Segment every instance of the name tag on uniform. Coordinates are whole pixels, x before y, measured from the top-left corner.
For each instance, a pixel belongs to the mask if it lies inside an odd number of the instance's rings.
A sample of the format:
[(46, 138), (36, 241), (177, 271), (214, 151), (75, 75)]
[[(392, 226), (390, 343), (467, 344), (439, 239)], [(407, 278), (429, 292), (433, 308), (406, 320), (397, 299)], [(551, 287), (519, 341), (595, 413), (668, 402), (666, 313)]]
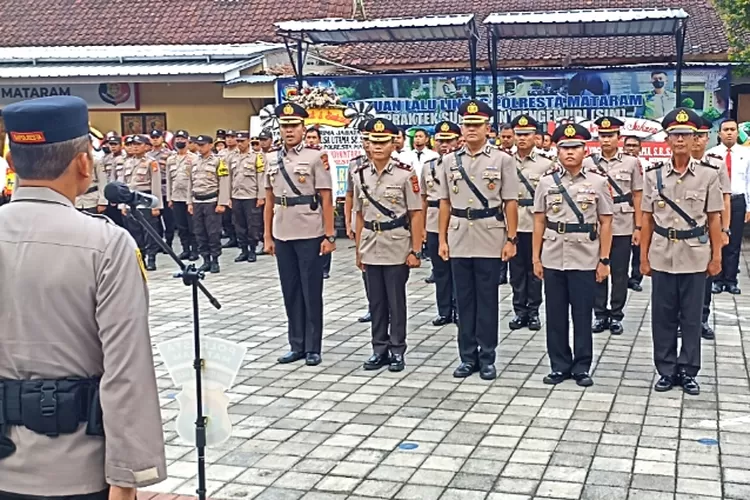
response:
[(495, 166), (488, 166), (484, 168), (486, 169), (484, 170), (493, 170), (495, 171), (499, 169)]
[(549, 188), (547, 192), (549, 194), (557, 194), (561, 193), (560, 189), (556, 187), (552, 187), (554, 188)]
[(302, 161), (298, 162), (298, 165), (310, 165), (310, 162), (300, 162)]

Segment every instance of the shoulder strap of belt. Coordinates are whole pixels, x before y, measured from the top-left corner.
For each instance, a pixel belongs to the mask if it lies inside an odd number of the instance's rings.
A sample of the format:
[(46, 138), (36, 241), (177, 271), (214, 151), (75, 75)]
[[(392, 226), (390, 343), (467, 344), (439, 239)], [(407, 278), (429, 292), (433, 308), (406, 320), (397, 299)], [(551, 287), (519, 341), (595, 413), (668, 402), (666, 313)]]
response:
[(527, 178), (525, 177), (520, 168), (517, 168), (517, 172), (519, 180), (521, 181), (530, 193), (532, 198), (536, 197), (535, 196), (535, 190), (533, 186)]
[(698, 226), (697, 221), (689, 215), (680, 207), (663, 193), (663, 184), (662, 171), (661, 167), (656, 169), (657, 190), (662, 199), (682, 218), (693, 228)]
[(297, 187), (291, 179), (286, 170), (284, 165), (282, 152), (280, 149), (277, 153), (277, 157), (280, 171), (286, 182), (295, 195), (300, 196), (302, 195), (301, 191)]
[(360, 180), (362, 190), (365, 196), (370, 203), (379, 211), (383, 214), (392, 219), (398, 218), (395, 212), (387, 208), (380, 203), (376, 200), (370, 195), (369, 190), (364, 180), (364, 174), (363, 176), (364, 169), (360, 168), (358, 172)]
[(437, 159), (434, 159), (429, 162), (430, 170), (430, 172), (434, 182), (439, 185), (440, 183), (439, 179), (436, 176), (436, 170), (435, 166), (436, 166)]
[(580, 224), (584, 224), (584, 216), (570, 196), (568, 192), (563, 185), (560, 178), (559, 173), (556, 171), (552, 173), (553, 179), (556, 185), (566, 202), (574, 213)]
[(455, 154), (457, 168), (463, 177), (464, 180), (470, 189), (485, 208), (489, 208), (489, 203), (487, 199), (470, 179), (462, 164), (461, 155), (460, 156), (457, 151)]
[[(600, 163), (602, 158), (599, 154), (595, 154), (591, 156), (591, 157), (599, 171), (603, 175), (605, 175), (611, 187), (614, 189), (618, 196), (625, 196), (625, 193), (623, 191), (613, 178), (601, 167)], [(632, 196), (628, 201), (629, 205), (633, 206)]]

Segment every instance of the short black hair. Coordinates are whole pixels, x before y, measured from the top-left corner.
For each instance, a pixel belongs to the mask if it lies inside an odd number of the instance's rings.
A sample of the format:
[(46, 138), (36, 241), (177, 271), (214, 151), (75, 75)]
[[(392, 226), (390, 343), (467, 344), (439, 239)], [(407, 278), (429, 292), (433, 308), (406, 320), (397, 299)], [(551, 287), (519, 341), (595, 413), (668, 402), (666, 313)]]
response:
[(545, 138), (549, 137), (551, 141), (552, 139), (552, 138), (551, 134), (544, 132), (542, 133), (540, 134), (542, 135), (544, 139)]
[(637, 142), (639, 147), (641, 146), (642, 142), (641, 138), (637, 136), (624, 136), (623, 140), (623, 144), (629, 140), (633, 140)]
[(313, 132), (317, 134), (318, 138), (321, 138), (321, 136), (319, 128), (317, 125), (313, 125), (306, 130), (305, 135), (306, 137), (309, 133)]
[(513, 130), (513, 126), (509, 123), (505, 123), (501, 125), (500, 128), (501, 131), (506, 130)]
[(721, 121), (719, 125), (719, 129), (720, 131), (724, 124), (729, 122), (734, 123), (738, 127), (739, 124), (738, 124), (737, 120), (730, 118), (726, 118)]
[(667, 72), (664, 70), (653, 70), (650, 76), (653, 77), (654, 75), (663, 74), (666, 76), (667, 76)]

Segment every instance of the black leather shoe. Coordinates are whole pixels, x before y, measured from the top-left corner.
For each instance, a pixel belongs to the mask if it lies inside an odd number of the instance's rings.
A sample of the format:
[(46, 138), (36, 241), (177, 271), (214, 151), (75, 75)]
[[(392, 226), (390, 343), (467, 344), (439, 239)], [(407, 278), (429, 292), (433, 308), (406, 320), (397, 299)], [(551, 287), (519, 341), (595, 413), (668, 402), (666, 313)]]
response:
[(702, 332), (701, 334), (703, 339), (708, 340), (714, 340), (715, 338), (715, 334), (713, 330), (706, 321), (702, 324)]
[(327, 272), (323, 272), (323, 275), (322, 276), (324, 280), (326, 280), (330, 278), (330, 274)]
[(369, 311), (366, 314), (358, 319), (358, 322), (361, 323), (371, 322), (372, 321), (371, 314)]
[(657, 392), (665, 392), (670, 390), (673, 388), (674, 384), (673, 378), (669, 376), (661, 376), (655, 385), (653, 389)]
[(375, 370), (379, 369), (384, 366), (388, 365), (390, 363), (390, 359), (387, 353), (382, 354), (374, 354), (364, 363), (363, 368), (366, 370)]
[(453, 371), (453, 377), (458, 378), (465, 378), (470, 376), (478, 370), (478, 368), (476, 364), (463, 362)]
[(601, 333), (609, 327), (609, 322), (608, 318), (596, 318), (592, 325), (592, 333)]
[(248, 254), (246, 250), (244, 248), (241, 253), (234, 259), (234, 262), (243, 262), (247, 261), (248, 257)]
[(439, 316), (434, 319), (433, 318), (432, 324), (435, 326), (443, 326), (452, 322), (452, 317), (448, 316)]
[(549, 385), (556, 385), (562, 382), (571, 378), (571, 375), (567, 373), (557, 372), (552, 372), (543, 378), (543, 383)]
[(218, 260), (218, 258), (212, 258), (210, 266), (210, 272), (215, 274), (220, 272), (220, 266)]
[(680, 381), (683, 389), (683, 392), (687, 394), (692, 396), (696, 396), (700, 394), (700, 387), (695, 378), (683, 373), (682, 372)]
[(714, 282), (711, 287), (711, 292), (714, 294), (721, 294), (724, 289), (724, 287), (722, 283)]
[(529, 325), (529, 321), (528, 317), (517, 315), (516, 314), (509, 323), (509, 329), (514, 330), (520, 329)]
[(496, 369), (493, 364), (488, 364), (480, 368), (480, 378), (484, 380), (494, 380), (497, 376)]
[(146, 270), (149, 271), (154, 271), (157, 269), (156, 266), (156, 257), (154, 256), (149, 256), (147, 257)]
[(628, 284), (628, 288), (632, 290), (637, 292), (641, 292), (643, 289), (641, 285), (641, 284), (636, 281), (629, 281)]
[(199, 256), (197, 252), (192, 251), (190, 254), (189, 259), (191, 261), (197, 261), (199, 258)]
[(399, 372), (404, 370), (405, 366), (404, 356), (400, 354), (394, 354), (390, 359), (390, 363), (388, 369), (389, 371), (394, 372)]
[(529, 317), (528, 326), (529, 330), (536, 331), (540, 330), (541, 328), (541, 324), (540, 319), (538, 315), (532, 315)]
[(577, 385), (581, 387), (589, 387), (594, 385), (594, 381), (589, 374), (584, 372), (585, 373), (572, 374), (572, 378), (575, 380)]
[(233, 248), (238, 246), (237, 240), (235, 239), (229, 239), (226, 243), (222, 244), (221, 248)]
[(319, 365), (322, 361), (320, 354), (316, 353), (307, 353), (306, 356), (306, 360), (305, 364), (308, 366), (314, 366)]
[(298, 352), (291, 351), (278, 358), (278, 363), (283, 364), (291, 363), (306, 358), (305, 352)]
[(208, 271), (211, 267), (211, 258), (207, 256), (203, 256), (203, 264), (197, 269), (200, 271), (204, 272)]
[(257, 256), (254, 250), (254, 249), (251, 248), (248, 253), (247, 262), (253, 263), (257, 261)]
[(430, 284), (436, 283), (435, 282), (434, 273), (435, 272), (431, 273), (429, 277), (425, 278), (425, 283)]
[(733, 295), (737, 295), (741, 294), (741, 289), (736, 285), (726, 285), (724, 288), (727, 292)]
[(189, 259), (190, 255), (190, 252), (187, 250), (185, 250), (179, 254), (178, 257), (181, 260), (185, 260)]
[(624, 329), (620, 320), (614, 320), (614, 319), (610, 321), (610, 323), (609, 328), (612, 335), (621, 335), (624, 331)]

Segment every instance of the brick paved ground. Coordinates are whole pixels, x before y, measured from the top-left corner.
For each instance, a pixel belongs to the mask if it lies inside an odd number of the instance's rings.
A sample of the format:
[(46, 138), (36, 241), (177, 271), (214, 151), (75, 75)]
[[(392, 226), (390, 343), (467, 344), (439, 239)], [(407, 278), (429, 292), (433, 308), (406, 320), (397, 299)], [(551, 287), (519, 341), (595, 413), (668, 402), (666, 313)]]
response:
[[(335, 500), (393, 499), (404, 500), (526, 500), (534, 499), (657, 500), (750, 499), (750, 395), (746, 352), (750, 352), (750, 340), (740, 335), (750, 313), (750, 286), (743, 271), (747, 295), (734, 297), (724, 293), (715, 298), (715, 312), (710, 320), (717, 330), (717, 341), (703, 343), (702, 395), (690, 399), (677, 389), (663, 395), (652, 391), (655, 375), (651, 359), (649, 279), (644, 292), (630, 294), (622, 337), (612, 337), (607, 333), (595, 336), (595, 386), (584, 390), (570, 381), (552, 389), (541, 382), (548, 370), (544, 330), (534, 333), (526, 329), (509, 333), (510, 287), (501, 287), (501, 333), (496, 380), (490, 384), (475, 376), (463, 381), (450, 376), (457, 362), (456, 326), (433, 327), (433, 287), (422, 282), (430, 267), (413, 272), (409, 284), (409, 323), (407, 369), (399, 374), (362, 371), (361, 364), (370, 354), (369, 327), (355, 321), (365, 311), (362, 284), (349, 247), (336, 251), (332, 278), (326, 282), (323, 364), (310, 368), (303, 364), (277, 365), (274, 359), (286, 350), (285, 316), (273, 258), (262, 256), (256, 264), (233, 264), (236, 250), (224, 251), (221, 275), (211, 275), (205, 282), (225, 306), (218, 312), (202, 301), (203, 333), (243, 343), (250, 349), (231, 394), (232, 439), (207, 453), (209, 497), (216, 499)], [(159, 256), (160, 270), (152, 274), (152, 332), (156, 343), (191, 333), (190, 294), (172, 275), (166, 257)], [(178, 408), (170, 378), (157, 357), (170, 478), (150, 489), (153, 493), (189, 495), (195, 492), (196, 454), (175, 435), (174, 424)], [(401, 449), (403, 442), (416, 444), (414, 450)]]

